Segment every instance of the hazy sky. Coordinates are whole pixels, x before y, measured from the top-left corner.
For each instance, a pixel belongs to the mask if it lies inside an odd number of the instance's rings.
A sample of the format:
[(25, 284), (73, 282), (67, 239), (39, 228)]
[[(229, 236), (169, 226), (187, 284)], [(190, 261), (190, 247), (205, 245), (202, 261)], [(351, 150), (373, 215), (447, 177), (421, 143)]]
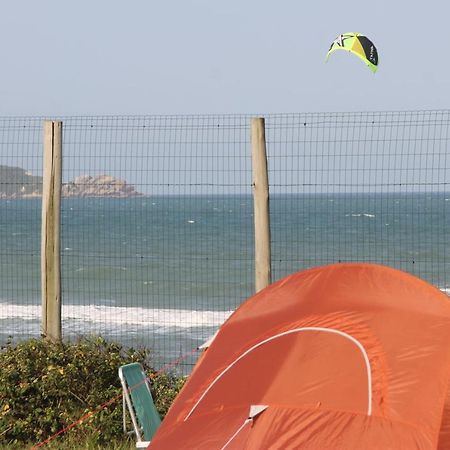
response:
[[(449, 2), (445, 0), (380, 0), (368, 2), (344, 2), (324, 0), (228, 0), (219, 2), (214, 0), (75, 0), (3, 0), (0, 9), (0, 115), (48, 115), (250, 113), (440, 109), (450, 107)], [(372, 39), (378, 48), (380, 63), (378, 72), (374, 74), (357, 58), (345, 52), (335, 52), (326, 65), (324, 59), (330, 44), (337, 35), (347, 31), (359, 31)]]

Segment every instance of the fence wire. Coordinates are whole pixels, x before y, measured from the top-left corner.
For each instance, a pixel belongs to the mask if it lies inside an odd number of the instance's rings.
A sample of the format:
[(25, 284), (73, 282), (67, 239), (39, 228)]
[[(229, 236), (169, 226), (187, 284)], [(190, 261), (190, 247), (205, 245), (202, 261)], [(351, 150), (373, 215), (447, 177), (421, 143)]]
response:
[(450, 287), (449, 227), (450, 223), (450, 188), (449, 111), (415, 111), (411, 112), (389, 112), (273, 115), (266, 121), (270, 173), (273, 269), (276, 279), (298, 269), (332, 262), (363, 261), (389, 265), (416, 274), (448, 292)]
[[(250, 115), (227, 115), (223, 116), (118, 116), (57, 118), (63, 122), (62, 281), (64, 339), (98, 333), (128, 345), (153, 347), (159, 365), (193, 348), (209, 337), (234, 309), (254, 292), (254, 244), (250, 133)], [(269, 173), (273, 281), (307, 267), (342, 261), (364, 261), (385, 264), (416, 274), (449, 293), (450, 166), (449, 135), (450, 111), (277, 114), (265, 115)], [(2, 340), (11, 335), (16, 339), (39, 335), (40, 309), (40, 242), (42, 171), (42, 118), (0, 118), (0, 211)], [(183, 370), (187, 373), (194, 361), (190, 359)]]
[(65, 199), (63, 209), (63, 295), (65, 305), (72, 305), (74, 319), (63, 328), (75, 334), (85, 334), (87, 329), (119, 339), (129, 345), (144, 345), (157, 349), (158, 356), (170, 360), (208, 338), (238, 304), (252, 292), (252, 235), (250, 165), (248, 154), (249, 129), (247, 118), (238, 116), (174, 117), (113, 117), (79, 118), (64, 121), (64, 153), (63, 174), (65, 187), (82, 193), (92, 187), (94, 195), (102, 180), (99, 176), (107, 175), (106, 184), (126, 182), (133, 190), (122, 189), (103, 197), (70, 197)]
[(38, 118), (27, 118), (11, 117), (9, 118), (0, 118), (0, 326), (0, 344), (11, 337), (18, 337), (38, 335), (40, 312), (40, 243), (41, 203), (36, 194), (42, 189), (42, 121)]

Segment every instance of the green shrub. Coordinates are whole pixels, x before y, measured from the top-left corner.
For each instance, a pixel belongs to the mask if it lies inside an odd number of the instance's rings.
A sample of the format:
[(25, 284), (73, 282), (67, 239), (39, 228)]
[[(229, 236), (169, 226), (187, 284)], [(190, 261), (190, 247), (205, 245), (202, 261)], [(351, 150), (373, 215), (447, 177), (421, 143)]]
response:
[(125, 349), (117, 343), (111, 343), (99, 337), (82, 339), (75, 343), (66, 343), (54, 344), (44, 340), (34, 339), (14, 345), (8, 343), (0, 352), (0, 444), (16, 444), (28, 442), (38, 443), (68, 426), (110, 400), (115, 399), (110, 405), (86, 419), (83, 423), (72, 428), (65, 434), (71, 439), (76, 439), (88, 433), (90, 441), (100, 445), (123, 435), (121, 389), (118, 377), (118, 366), (132, 362), (141, 362), (150, 377), (156, 406), (163, 418), (185, 379), (169, 374), (159, 374), (149, 366), (149, 351), (145, 349)]

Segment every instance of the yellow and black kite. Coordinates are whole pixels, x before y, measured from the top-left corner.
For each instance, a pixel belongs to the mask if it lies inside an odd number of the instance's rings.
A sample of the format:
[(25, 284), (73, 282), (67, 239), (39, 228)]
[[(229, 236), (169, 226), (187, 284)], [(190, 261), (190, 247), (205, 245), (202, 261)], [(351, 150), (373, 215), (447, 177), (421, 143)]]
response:
[(369, 68), (374, 72), (376, 72), (378, 65), (378, 53), (374, 44), (366, 36), (353, 32), (349, 32), (340, 35), (333, 41), (327, 54), (326, 61), (327, 61), (331, 53), (340, 49), (348, 51), (354, 54), (364, 61)]

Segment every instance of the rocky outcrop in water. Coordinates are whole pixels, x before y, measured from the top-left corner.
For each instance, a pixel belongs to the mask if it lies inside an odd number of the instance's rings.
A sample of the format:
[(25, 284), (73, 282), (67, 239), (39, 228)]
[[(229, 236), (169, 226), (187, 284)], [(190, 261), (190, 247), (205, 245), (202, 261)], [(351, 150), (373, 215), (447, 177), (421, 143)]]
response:
[[(75, 178), (71, 181), (62, 185), (62, 197), (99, 197), (126, 198), (143, 196), (143, 194), (136, 191), (133, 185), (128, 184), (124, 180), (108, 175), (100, 175), (96, 176), (82, 175)], [(38, 176), (33, 176), (30, 172), (18, 167), (12, 167), (0, 165), (0, 199), (17, 199), (38, 197), (42, 196), (42, 177)]]
[(142, 196), (143, 195), (135, 190), (134, 186), (127, 184), (124, 180), (108, 175), (91, 176), (87, 175), (77, 177), (72, 181), (63, 185), (62, 194), (65, 197), (102, 197), (125, 198)]

